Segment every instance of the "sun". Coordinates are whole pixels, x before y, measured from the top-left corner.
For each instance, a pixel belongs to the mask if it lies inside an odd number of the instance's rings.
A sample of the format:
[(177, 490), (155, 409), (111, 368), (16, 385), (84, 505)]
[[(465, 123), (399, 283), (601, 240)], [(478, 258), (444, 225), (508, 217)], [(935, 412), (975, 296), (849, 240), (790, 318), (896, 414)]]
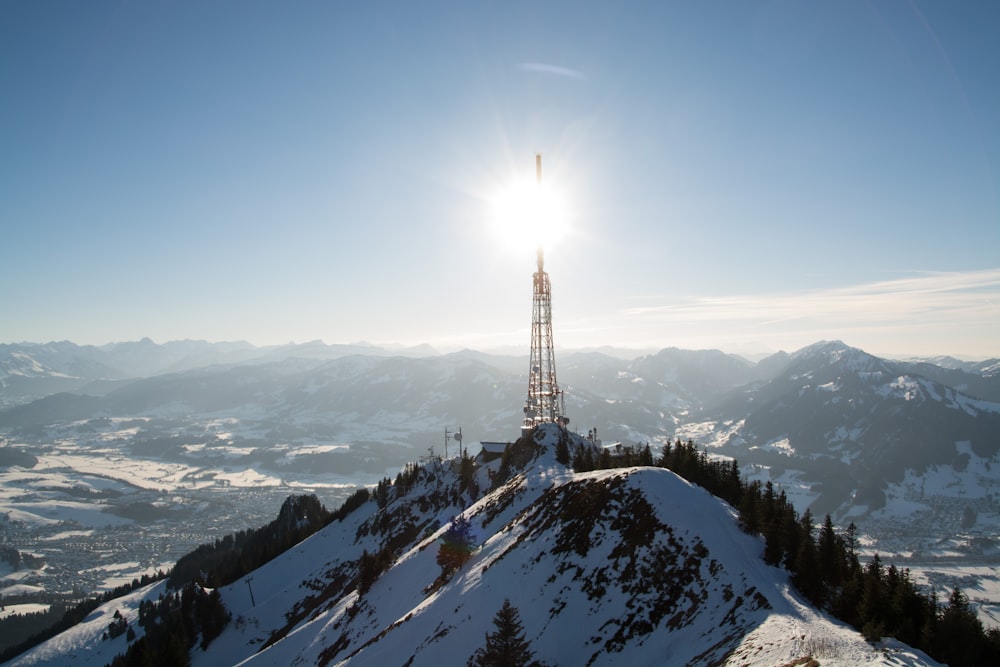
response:
[(496, 234), (510, 249), (517, 251), (553, 248), (564, 238), (568, 230), (567, 208), (565, 199), (559, 192), (548, 185), (532, 179), (521, 179), (500, 188), (490, 198), (490, 218)]

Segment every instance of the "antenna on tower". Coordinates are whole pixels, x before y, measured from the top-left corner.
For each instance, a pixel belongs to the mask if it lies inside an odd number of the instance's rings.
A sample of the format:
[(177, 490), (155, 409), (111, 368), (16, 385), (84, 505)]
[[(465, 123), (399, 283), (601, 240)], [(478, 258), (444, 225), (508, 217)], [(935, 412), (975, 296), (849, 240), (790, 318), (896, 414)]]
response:
[[(555, 366), (551, 310), (551, 285), (548, 274), (544, 270), (544, 247), (540, 242), (537, 251), (537, 270), (533, 277), (533, 301), (528, 393), (524, 408), (524, 419), (522, 423), (522, 434), (526, 434), (540, 423), (553, 422), (565, 425), (569, 420), (564, 415), (563, 395), (558, 385)], [(536, 184), (541, 187), (541, 153), (536, 153)]]
[[(535, 156), (536, 170), (536, 185), (541, 188), (542, 182), (542, 154), (537, 152)], [(544, 249), (542, 244), (540, 243), (537, 249), (537, 265), (539, 273), (543, 271), (544, 263)]]

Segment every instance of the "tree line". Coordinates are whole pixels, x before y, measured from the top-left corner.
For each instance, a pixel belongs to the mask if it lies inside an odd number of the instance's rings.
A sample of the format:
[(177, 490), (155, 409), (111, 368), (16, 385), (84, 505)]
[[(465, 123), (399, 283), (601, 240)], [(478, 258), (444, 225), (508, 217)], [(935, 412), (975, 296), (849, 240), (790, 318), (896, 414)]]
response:
[(139, 605), (137, 622), (146, 632), (134, 642), (135, 634), (126, 618), (116, 614), (118, 628), (127, 628), (130, 643), (125, 653), (117, 655), (109, 667), (184, 667), (191, 664), (189, 651), (197, 642), (203, 650), (220, 634), (230, 620), (230, 615), (223, 604), (217, 590), (208, 591), (194, 583), (188, 583), (181, 590), (161, 595), (157, 601), (145, 600)]
[(0, 619), (0, 630), (5, 635), (9, 630), (12, 636), (22, 636), (24, 640), (0, 650), (0, 664), (55, 636), (79, 623), (98, 607), (135, 590), (165, 578), (168, 575), (161, 570), (154, 574), (145, 574), (129, 583), (123, 584), (101, 594), (80, 601), (70, 607), (57, 603), (52, 605), (49, 611), (32, 614), (19, 614)]

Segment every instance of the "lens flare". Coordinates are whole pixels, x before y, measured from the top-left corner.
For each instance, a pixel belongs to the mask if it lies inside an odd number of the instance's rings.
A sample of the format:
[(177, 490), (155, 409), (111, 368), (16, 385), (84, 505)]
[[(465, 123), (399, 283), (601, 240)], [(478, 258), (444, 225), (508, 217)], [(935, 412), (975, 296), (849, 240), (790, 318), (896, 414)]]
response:
[(532, 180), (526, 179), (514, 183), (502, 189), (491, 199), (492, 221), (498, 235), (516, 250), (541, 247), (548, 249), (554, 247), (566, 234), (568, 226), (565, 200), (560, 194), (545, 184), (540, 184)]

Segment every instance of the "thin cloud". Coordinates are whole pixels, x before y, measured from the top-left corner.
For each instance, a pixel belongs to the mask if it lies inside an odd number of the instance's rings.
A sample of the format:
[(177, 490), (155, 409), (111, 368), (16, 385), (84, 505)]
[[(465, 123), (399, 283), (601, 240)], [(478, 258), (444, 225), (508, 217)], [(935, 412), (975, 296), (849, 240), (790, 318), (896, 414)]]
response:
[(581, 80), (585, 80), (585, 75), (581, 72), (574, 69), (550, 64), (540, 63), (519, 63), (517, 67), (523, 71), (535, 72)]
[(741, 340), (761, 341), (783, 349), (792, 349), (822, 339), (838, 338), (869, 349), (924, 351), (938, 353), (967, 351), (966, 355), (995, 355), (1000, 327), (1000, 268), (981, 271), (949, 273), (929, 273), (899, 279), (821, 290), (744, 295), (703, 296), (675, 299), (671, 302), (634, 307), (621, 310), (624, 331), (644, 340), (703, 346)]
[(932, 316), (960, 316), (964, 319), (980, 319), (987, 316), (1000, 316), (1000, 268), (985, 271), (956, 273), (936, 273), (888, 281), (829, 289), (800, 292), (696, 297), (674, 303), (628, 308), (622, 314), (633, 318), (671, 320), (751, 320), (764, 324), (806, 319), (849, 318), (852, 322), (898, 320)]

